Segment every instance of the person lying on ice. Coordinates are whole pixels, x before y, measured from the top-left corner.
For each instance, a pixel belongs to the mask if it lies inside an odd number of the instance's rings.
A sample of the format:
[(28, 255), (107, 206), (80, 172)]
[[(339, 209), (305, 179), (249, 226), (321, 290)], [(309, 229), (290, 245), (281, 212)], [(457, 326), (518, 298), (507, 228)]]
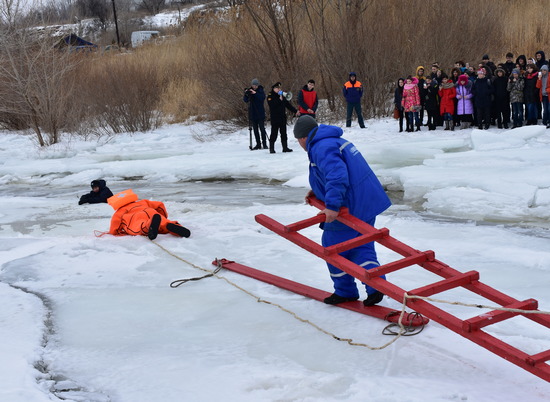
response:
[(107, 199), (114, 195), (111, 191), (106, 185), (106, 181), (101, 179), (91, 181), (91, 186), (92, 190), (90, 193), (82, 195), (79, 201), (79, 205), (86, 203), (92, 204), (99, 203), (107, 203)]
[(181, 225), (176, 221), (168, 220), (168, 214), (163, 203), (159, 201), (143, 200), (138, 200), (138, 196), (130, 189), (119, 193), (109, 198), (108, 202), (116, 212), (112, 216), (110, 225), (109, 234), (116, 235), (131, 235), (136, 236), (140, 235), (147, 236), (150, 240), (154, 240), (158, 234), (170, 234), (181, 237), (190, 237), (190, 230)]
[[(294, 135), (303, 149), (307, 152), (310, 163), (309, 172), (309, 182), (312, 189), (308, 195), (312, 193), (320, 200), (324, 202), (327, 207), (319, 213), (327, 215), (322, 225), (322, 246), (327, 247), (362, 235), (356, 231), (336, 220), (341, 207), (348, 207), (350, 214), (373, 226), (377, 215), (389, 208), (391, 203), (381, 184), (362, 155), (353, 144), (342, 138), (343, 130), (337, 126), (319, 125), (311, 116), (305, 115), (298, 119), (294, 128)], [(332, 295), (324, 299), (325, 304), (336, 304), (359, 299), (359, 294), (354, 277), (327, 263), (335, 291)], [(380, 265), (374, 247), (374, 242), (370, 242), (339, 254), (367, 270)], [(362, 302), (366, 306), (372, 306), (382, 301), (384, 294), (365, 284), (368, 297)]]

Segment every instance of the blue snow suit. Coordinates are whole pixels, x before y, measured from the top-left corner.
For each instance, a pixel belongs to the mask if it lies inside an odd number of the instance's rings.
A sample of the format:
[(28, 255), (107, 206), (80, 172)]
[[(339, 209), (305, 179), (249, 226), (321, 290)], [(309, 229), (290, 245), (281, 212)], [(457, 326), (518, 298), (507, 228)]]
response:
[[(310, 132), (306, 143), (310, 163), (309, 172), (309, 181), (313, 192), (317, 198), (324, 202), (327, 208), (336, 211), (343, 207), (347, 207), (352, 215), (374, 226), (376, 216), (390, 207), (391, 202), (378, 179), (362, 155), (353, 144), (342, 138), (343, 130), (339, 127), (327, 125), (320, 125)], [(337, 221), (320, 224), (323, 230), (322, 245), (326, 247), (360, 236), (362, 234)], [(354, 277), (327, 263), (334, 285), (335, 292), (338, 296), (353, 298), (359, 296)], [(367, 269), (379, 266), (373, 242), (339, 254), (355, 263)], [(369, 295), (375, 292), (374, 288), (365, 285)]]

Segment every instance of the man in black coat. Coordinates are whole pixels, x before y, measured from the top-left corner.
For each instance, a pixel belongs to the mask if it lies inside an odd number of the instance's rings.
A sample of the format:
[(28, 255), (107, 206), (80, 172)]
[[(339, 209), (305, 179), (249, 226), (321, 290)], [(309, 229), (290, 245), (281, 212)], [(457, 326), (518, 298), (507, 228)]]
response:
[(270, 109), (271, 131), (269, 140), (270, 144), (269, 148), (271, 153), (275, 153), (274, 145), (277, 140), (279, 129), (281, 134), (282, 152), (292, 152), (292, 149), (288, 148), (287, 141), (287, 125), (286, 108), (297, 116), (301, 114), (289, 103), (281, 89), (282, 85), (279, 81), (272, 86), (272, 91), (268, 94), (267, 101)]
[[(264, 106), (265, 96), (264, 88), (260, 84), (258, 79), (253, 79), (251, 82), (251, 87), (245, 89), (243, 99), (244, 102), (249, 104), (248, 113), (249, 111), (249, 123), (253, 128), (256, 144), (255, 148), (251, 146), (251, 150), (258, 150), (262, 148), (267, 149), (266, 139), (267, 135), (265, 128), (265, 110)], [(260, 137), (260, 132), (261, 134), (261, 140)]]
[(492, 96), (494, 92), (494, 89), (490, 79), (486, 78), (486, 72), (484, 68), (480, 68), (477, 73), (478, 77), (472, 87), (472, 93), (474, 96), (474, 106), (476, 110), (478, 129), (489, 129), (490, 125)]
[(79, 205), (86, 203), (92, 204), (99, 203), (107, 203), (107, 199), (114, 195), (111, 191), (106, 185), (106, 181), (101, 179), (96, 180), (92, 180), (91, 185), (92, 190), (89, 194), (82, 195), (79, 201)]

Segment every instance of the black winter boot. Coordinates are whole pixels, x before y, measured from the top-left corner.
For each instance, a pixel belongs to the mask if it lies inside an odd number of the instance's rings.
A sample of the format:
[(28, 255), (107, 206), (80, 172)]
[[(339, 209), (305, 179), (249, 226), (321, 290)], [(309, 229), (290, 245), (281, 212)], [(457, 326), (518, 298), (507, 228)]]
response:
[(324, 299), (324, 303), (327, 304), (334, 305), (346, 302), (358, 300), (358, 297), (353, 298), (349, 298), (340, 296), (335, 293), (330, 296)]
[(149, 229), (148, 234), (147, 234), (149, 239), (152, 240), (156, 239), (161, 221), (161, 217), (160, 214), (156, 214), (154, 215), (153, 215)]
[(166, 224), (166, 229), (170, 232), (179, 236), (182, 237), (188, 238), (191, 234), (190, 230), (180, 225), (175, 224), (171, 223)]
[(383, 300), (384, 295), (382, 292), (376, 291), (376, 292), (368, 296), (363, 302), (364, 306), (373, 306), (379, 303)]
[(270, 153), (276, 153), (275, 149), (274, 148), (275, 144), (272, 142), (270, 142), (269, 147)]

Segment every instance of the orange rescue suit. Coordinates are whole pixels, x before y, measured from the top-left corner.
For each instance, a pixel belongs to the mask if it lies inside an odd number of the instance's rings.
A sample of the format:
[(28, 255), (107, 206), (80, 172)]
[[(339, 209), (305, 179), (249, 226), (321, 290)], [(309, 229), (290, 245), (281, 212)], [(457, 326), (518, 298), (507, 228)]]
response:
[(167, 220), (168, 214), (163, 203), (159, 201), (143, 200), (139, 200), (127, 204), (117, 209), (111, 219), (109, 234), (116, 235), (142, 235), (147, 236), (153, 215), (158, 214), (161, 216), (161, 222), (158, 231), (159, 234), (165, 234), (169, 233), (178, 236), (170, 232), (166, 228), (166, 224), (171, 223), (179, 225), (177, 221)]

